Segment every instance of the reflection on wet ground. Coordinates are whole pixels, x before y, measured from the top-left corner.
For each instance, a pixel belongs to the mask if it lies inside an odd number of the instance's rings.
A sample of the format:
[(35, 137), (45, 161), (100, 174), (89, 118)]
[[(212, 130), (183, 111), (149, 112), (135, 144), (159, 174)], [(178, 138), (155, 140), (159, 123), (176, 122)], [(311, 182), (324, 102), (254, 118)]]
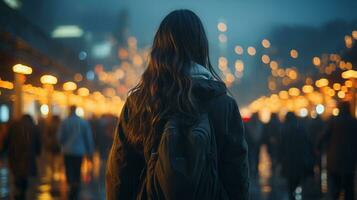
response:
[[(52, 159), (53, 165), (48, 164), (49, 157), (46, 155), (42, 155), (38, 162), (38, 178), (30, 178), (29, 182), (29, 186), (27, 194), (27, 198), (33, 200), (66, 200), (67, 187), (63, 165), (63, 162), (60, 155), (58, 160)], [(82, 166), (82, 183), (80, 197), (81, 200), (96, 200), (105, 199), (104, 176), (104, 171), (103, 160), (101, 163), (99, 156), (95, 155), (92, 162), (85, 160)], [(0, 162), (0, 200), (10, 199), (12, 188), (11, 183), (12, 179), (6, 164), (6, 159), (2, 159)]]
[[(58, 159), (49, 158), (52, 161), (48, 162), (49, 157), (44, 155), (38, 160), (39, 172), (39, 179), (31, 178), (27, 196), (30, 200), (66, 200), (66, 195), (67, 189), (62, 161), (60, 155)], [(259, 178), (251, 178), (251, 200), (288, 200), (288, 194), (285, 180), (280, 175), (272, 172), (271, 162), (265, 147), (263, 146), (261, 150), (259, 168)], [(82, 166), (82, 186), (80, 196), (80, 200), (98, 200), (105, 199), (104, 166), (97, 153), (94, 157), (92, 162), (86, 160)], [(298, 200), (302, 199), (307, 200), (312, 200), (325, 199), (327, 188), (327, 176), (325, 171), (323, 171), (320, 176), (312, 177), (305, 180), (303, 184), (296, 189), (295, 194), (295, 199)], [(1, 159), (0, 164), (0, 200), (9, 199), (11, 191), (11, 177), (6, 163), (6, 159)], [(49, 165), (51, 162), (53, 162), (53, 165)], [(321, 195), (319, 193), (321, 187)]]
[[(272, 165), (268, 154), (265, 145), (261, 149), (259, 167), (259, 178), (253, 179), (251, 181), (251, 200), (289, 200), (287, 185), (286, 180), (278, 174), (279, 169), (272, 170)], [(320, 178), (318, 174), (317, 176), (311, 177), (306, 178), (300, 186), (296, 188), (295, 193), (295, 199), (298, 200), (304, 199), (305, 200), (315, 200), (324, 199), (323, 196), (325, 196), (324, 192), (320, 192)]]

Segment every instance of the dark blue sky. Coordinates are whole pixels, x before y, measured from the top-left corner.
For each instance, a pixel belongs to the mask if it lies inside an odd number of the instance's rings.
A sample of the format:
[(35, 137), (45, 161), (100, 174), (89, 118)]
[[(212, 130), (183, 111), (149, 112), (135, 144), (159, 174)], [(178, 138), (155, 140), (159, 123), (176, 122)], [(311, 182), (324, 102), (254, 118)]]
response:
[[(153, 33), (160, 21), (169, 11), (179, 8), (188, 8), (193, 10), (201, 17), (205, 24), (209, 36), (216, 40), (216, 25), (219, 20), (224, 20), (228, 25), (228, 36), (231, 41), (241, 41), (245, 43), (252, 43), (261, 38), (275, 26), (284, 24), (295, 25), (293, 24), (303, 25), (320, 26), (329, 21), (337, 19), (344, 19), (346, 20), (357, 19), (357, 1), (353, 0), (257, 0), (163, 0), (128, 0), (124, 1), (118, 1), (118, 7), (127, 7), (130, 14), (130, 30), (132, 34), (138, 36), (143, 43), (151, 43)], [(112, 9), (115, 10), (117, 6), (112, 6), (108, 11)]]
[[(241, 45), (245, 48), (249, 46), (259, 47), (261, 39), (270, 37), (279, 27), (291, 27), (295, 30), (300, 30), (302, 37), (297, 36), (291, 44), (288, 39), (283, 45), (292, 49), (294, 43), (304, 43), (304, 38), (309, 36), (303, 31), (313, 29), (318, 33), (319, 29), (334, 21), (339, 20), (353, 25), (352, 29), (357, 29), (357, 25), (353, 23), (357, 21), (357, 0), (100, 0), (67, 0), (57, 1), (35, 0), (42, 2), (39, 7), (33, 7), (38, 10), (30, 10), (29, 17), (34, 19), (31, 20), (50, 32), (54, 27), (61, 25), (78, 25), (86, 32), (92, 32), (108, 34), (115, 32), (120, 22), (119, 13), (126, 9), (128, 13), (128, 26), (129, 34), (137, 37), (139, 46), (151, 46), (154, 34), (163, 17), (173, 10), (178, 9), (192, 9), (202, 20), (208, 33), (213, 64), (217, 66), (217, 58), (222, 55), (227, 56), (231, 67), (236, 57), (234, 50), (234, 45)], [(243, 78), (250, 81), (243, 83), (245, 88), (248, 85), (255, 87), (254, 76), (260, 69), (257, 63), (261, 56), (259, 51), (254, 58), (249, 57), (243, 58), (246, 67)], [(221, 20), (228, 25), (227, 35), (228, 39), (225, 49), (219, 46), (217, 25)], [(238, 99), (245, 103), (262, 94), (263, 90), (255, 92), (249, 88), (249, 97)], [(266, 88), (266, 75), (256, 87)], [(329, 44), (329, 40), (344, 40), (339, 34), (338, 38), (328, 38), (324, 42)], [(347, 32), (341, 34), (351, 34), (348, 27)], [(282, 58), (289, 52), (283, 52)], [(306, 49), (312, 49), (307, 44)], [(98, 38), (98, 42), (104, 38)], [(310, 58), (303, 58), (310, 61)]]

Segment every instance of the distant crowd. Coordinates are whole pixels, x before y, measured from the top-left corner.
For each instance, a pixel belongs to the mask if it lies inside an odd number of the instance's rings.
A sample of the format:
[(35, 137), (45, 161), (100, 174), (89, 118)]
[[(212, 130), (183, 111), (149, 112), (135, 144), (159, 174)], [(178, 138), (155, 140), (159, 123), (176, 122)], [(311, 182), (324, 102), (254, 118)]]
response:
[(60, 181), (59, 173), (64, 170), (68, 187), (68, 199), (78, 199), (79, 195), (81, 178), (81, 167), (82, 163), (85, 159), (91, 161), (94, 152), (98, 152), (101, 162), (101, 181), (104, 185), (104, 172), (107, 156), (110, 149), (117, 120), (116, 116), (108, 115), (104, 115), (98, 118), (92, 118), (87, 121), (76, 114), (76, 107), (72, 106), (69, 115), (66, 119), (62, 120), (59, 116), (55, 115), (49, 118), (42, 118), (38, 119), (36, 124), (32, 116), (25, 114), (20, 119), (12, 121), (1, 127), (0, 148), (3, 160), (7, 160), (13, 182), (14, 188), (10, 193), (14, 199), (26, 199), (26, 192), (29, 186), (29, 177), (34, 177), (39, 176), (39, 167), (37, 163), (38, 158), (41, 158), (50, 169), (51, 181)]
[(280, 120), (277, 114), (272, 114), (269, 123), (263, 124), (259, 119), (258, 114), (253, 114), (249, 121), (245, 123), (246, 130), (246, 134), (249, 150), (250, 173), (253, 178), (258, 176), (259, 170), (259, 163), (261, 146), (265, 145), (270, 158), (272, 176), (283, 176), (287, 182), (290, 199), (295, 199), (296, 189), (308, 185), (307, 190), (314, 187), (321, 191), (321, 180), (315, 182), (315, 185), (311, 185), (313, 177), (317, 177), (321, 178), (322, 171), (327, 169), (328, 196), (332, 199), (338, 199), (341, 194), (348, 200), (354, 200), (354, 185), (357, 156), (357, 121), (350, 113), (350, 108), (348, 103), (341, 103), (339, 107), (339, 115), (324, 121), (318, 116), (315, 118), (300, 118), (291, 112), (287, 113), (283, 120)]

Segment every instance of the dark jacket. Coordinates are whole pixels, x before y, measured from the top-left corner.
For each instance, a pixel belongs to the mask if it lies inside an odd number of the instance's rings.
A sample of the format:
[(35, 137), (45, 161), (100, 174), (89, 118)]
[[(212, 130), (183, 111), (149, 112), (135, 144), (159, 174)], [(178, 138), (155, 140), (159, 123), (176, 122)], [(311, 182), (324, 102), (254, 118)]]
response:
[(313, 152), (311, 144), (309, 142), (307, 132), (305, 128), (300, 121), (296, 120), (287, 122), (283, 125), (282, 134), (282, 142), (280, 148), (280, 159), (282, 167), (282, 174), (285, 178), (298, 181), (303, 179), (304, 177), (313, 174)]
[(27, 124), (22, 121), (14, 121), (10, 126), (8, 132), (8, 138), (7, 138), (9, 166), (12, 173), (16, 177), (24, 177), (35, 176), (37, 175), (36, 158), (40, 153), (41, 148), (39, 128), (35, 125)]
[[(207, 105), (208, 116), (213, 130), (216, 136), (218, 155), (218, 170), (221, 181), (230, 199), (249, 200), (249, 179), (247, 155), (247, 145), (244, 136), (244, 130), (238, 107), (234, 99), (227, 95), (226, 87), (221, 83), (217, 81), (193, 78), (193, 93), (198, 100)], [(119, 155), (118, 162), (119, 184), (114, 188), (108, 188), (109, 199), (135, 199), (137, 193), (139, 189), (140, 181), (140, 174), (145, 165), (143, 152), (136, 150), (136, 146), (140, 146), (140, 144), (130, 144), (126, 142), (126, 123), (129, 117), (128, 114), (130, 109), (127, 102), (123, 109), (120, 117), (118, 129), (119, 133), (122, 137), (114, 138), (114, 143), (119, 143), (117, 151)], [(129, 96), (128, 101), (131, 101)]]
[(322, 142), (327, 144), (326, 148), (327, 158), (327, 169), (329, 173), (348, 174), (353, 173), (355, 170), (357, 159), (357, 120), (349, 115), (343, 115), (335, 118), (330, 121), (327, 131), (322, 140)]

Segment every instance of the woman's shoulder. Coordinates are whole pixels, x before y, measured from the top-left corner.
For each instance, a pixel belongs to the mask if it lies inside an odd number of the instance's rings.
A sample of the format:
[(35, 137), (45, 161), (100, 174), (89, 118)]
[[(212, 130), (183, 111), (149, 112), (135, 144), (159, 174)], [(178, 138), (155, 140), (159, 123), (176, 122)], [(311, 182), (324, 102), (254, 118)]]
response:
[(218, 106), (230, 107), (231, 108), (237, 105), (236, 101), (232, 96), (227, 93), (226, 93), (215, 97), (210, 100), (210, 104), (214, 104)]

